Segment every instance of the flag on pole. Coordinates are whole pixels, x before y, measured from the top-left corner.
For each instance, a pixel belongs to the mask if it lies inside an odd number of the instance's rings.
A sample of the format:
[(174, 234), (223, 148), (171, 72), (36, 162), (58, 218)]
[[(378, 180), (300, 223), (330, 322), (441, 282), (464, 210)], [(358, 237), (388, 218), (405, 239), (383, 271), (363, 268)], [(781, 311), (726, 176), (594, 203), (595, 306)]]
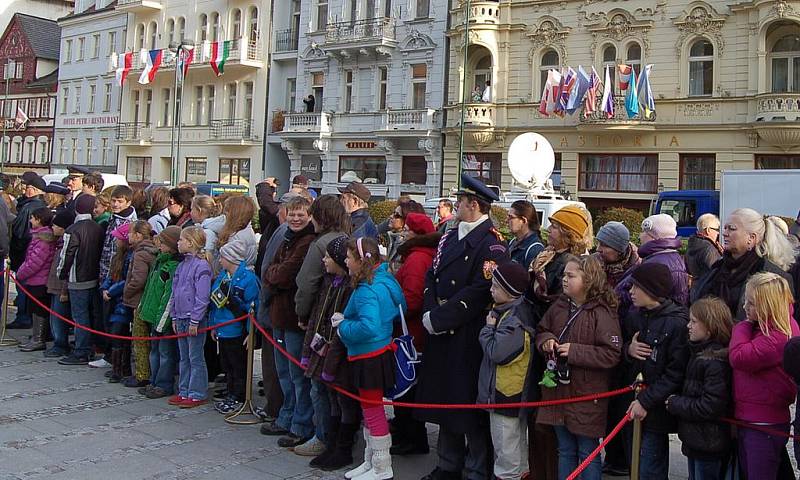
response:
[(116, 79), (119, 86), (123, 85), (132, 67), (133, 57), (133, 52), (126, 52), (117, 56), (118, 60), (118, 64), (116, 68)]
[(644, 108), (644, 113), (643, 117), (649, 119), (655, 111), (655, 104), (650, 82), (650, 75), (653, 64), (648, 64), (642, 71), (637, 88), (639, 96), (641, 100), (641, 104)]
[(193, 49), (185, 47), (180, 48), (178, 52), (177, 58), (178, 78), (178, 82), (182, 84), (188, 72), (188, 69), (193, 59)]
[(632, 69), (631, 65), (618, 65), (619, 77), (619, 82), (620, 90), (627, 90), (629, 85)]
[(29, 118), (25, 112), (18, 105), (15, 118), (15, 123), (17, 127), (19, 127), (23, 126), (28, 122)]
[(570, 92), (570, 95), (566, 107), (566, 112), (571, 115), (575, 113), (582, 103), (585, 96), (591, 84), (589, 74), (579, 65), (576, 77), (576, 83)]
[(548, 71), (548, 74), (544, 84), (543, 89), (541, 96), (539, 108), (538, 110), (541, 115), (548, 117), (553, 108), (548, 109), (548, 105), (552, 105), (552, 94), (551, 71)]
[(627, 91), (625, 99), (625, 106), (628, 118), (631, 119), (639, 114), (639, 103), (637, 90), (636, 85), (636, 73), (634, 69), (631, 73), (631, 80), (630, 78), (631, 87)]
[(598, 91), (601, 85), (599, 76), (594, 67), (592, 67), (592, 71), (589, 79), (590, 84), (585, 97), (584, 106), (584, 117), (587, 118), (596, 111), (597, 97)]
[(610, 77), (610, 66), (607, 65), (605, 71), (605, 79), (600, 111), (606, 114), (606, 117), (610, 119), (614, 116), (615, 112), (613, 86)]
[(558, 110), (563, 113), (567, 111), (567, 105), (572, 92), (576, 87), (577, 81), (577, 75), (574, 69), (567, 67), (566, 77), (564, 80), (564, 84), (561, 90), (561, 94), (559, 99)]
[(548, 82), (550, 86), (550, 94), (548, 99), (547, 108), (547, 114), (555, 113), (557, 98), (559, 94), (562, 81), (562, 75), (560, 71), (552, 69), (548, 73)]
[(146, 58), (145, 66), (139, 79), (139, 84), (148, 84), (152, 82), (161, 64), (163, 56), (163, 52), (160, 50), (150, 50)]
[(222, 41), (210, 43), (210, 60), (211, 66), (216, 76), (224, 75), (224, 66), (230, 54), (231, 45), (232, 41), (228, 40), (226, 41)]

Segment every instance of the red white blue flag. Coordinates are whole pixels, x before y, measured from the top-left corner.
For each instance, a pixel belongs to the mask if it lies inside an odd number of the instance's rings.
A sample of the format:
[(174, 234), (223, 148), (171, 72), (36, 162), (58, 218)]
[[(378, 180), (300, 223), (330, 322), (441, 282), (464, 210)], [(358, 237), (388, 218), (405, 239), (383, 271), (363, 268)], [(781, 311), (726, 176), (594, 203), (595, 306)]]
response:
[(148, 84), (152, 82), (161, 64), (163, 55), (162, 50), (150, 50), (147, 54), (145, 60), (145, 66), (139, 79), (139, 84)]

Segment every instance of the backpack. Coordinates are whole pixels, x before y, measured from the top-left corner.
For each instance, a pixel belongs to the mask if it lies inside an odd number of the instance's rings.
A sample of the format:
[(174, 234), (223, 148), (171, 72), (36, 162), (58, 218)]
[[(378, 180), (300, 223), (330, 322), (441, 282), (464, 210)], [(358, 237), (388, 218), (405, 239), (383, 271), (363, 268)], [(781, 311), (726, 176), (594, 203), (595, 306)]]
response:
[(403, 306), (399, 306), (403, 335), (392, 340), (391, 348), (393, 349), (395, 364), (395, 383), (393, 387), (386, 392), (386, 396), (390, 399), (394, 400), (403, 396), (417, 383), (417, 376), (416, 365), (420, 363), (422, 355), (417, 351), (413, 343), (413, 337), (409, 334), (402, 307)]

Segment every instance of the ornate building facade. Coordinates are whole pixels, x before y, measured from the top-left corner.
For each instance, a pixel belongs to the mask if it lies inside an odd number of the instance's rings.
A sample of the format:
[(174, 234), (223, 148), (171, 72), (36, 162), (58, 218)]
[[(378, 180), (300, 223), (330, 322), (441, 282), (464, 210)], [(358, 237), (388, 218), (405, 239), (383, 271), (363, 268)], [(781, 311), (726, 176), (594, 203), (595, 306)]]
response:
[[(800, 168), (800, 2), (761, 0), (736, 2), (706, 1), (581, 0), (522, 2), (471, 1), (471, 11), (466, 13), (466, 0), (458, 0), (451, 12), (451, 41), (449, 94), (443, 167), (445, 191), (456, 184), (459, 157), (460, 103), (464, 86), (460, 80), (466, 68), (467, 91), (489, 79), (493, 87), (490, 101), (467, 100), (462, 170), (508, 189), (513, 181), (507, 167), (507, 147), (518, 134), (533, 130), (547, 137), (557, 153), (554, 184), (595, 208), (622, 204), (645, 209), (661, 189), (719, 189), (720, 172), (727, 169)], [(616, 80), (615, 114), (609, 118), (600, 112), (586, 113), (582, 107), (572, 116), (541, 115), (539, 105), (548, 70), (582, 66), (589, 72), (593, 66), (602, 77), (604, 65), (630, 64), (639, 74), (647, 64), (653, 64), (650, 77), (656, 107), (654, 116), (626, 116), (623, 95)], [(469, 48), (464, 62), (464, 20), (469, 12)]]

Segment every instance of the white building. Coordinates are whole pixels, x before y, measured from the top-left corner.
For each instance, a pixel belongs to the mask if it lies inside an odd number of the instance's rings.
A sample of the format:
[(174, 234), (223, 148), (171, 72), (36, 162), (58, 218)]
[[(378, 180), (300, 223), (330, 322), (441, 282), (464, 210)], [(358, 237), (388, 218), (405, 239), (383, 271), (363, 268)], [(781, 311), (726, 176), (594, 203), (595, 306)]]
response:
[[(263, 142), (267, 80), (266, 55), (269, 45), (269, 26), (270, 2), (251, 0), (117, 0), (117, 11), (130, 13), (125, 44), (119, 51), (134, 51), (133, 67), (122, 89), (122, 106), (117, 133), (119, 149), (119, 173), (125, 174), (130, 182), (150, 183), (170, 180), (172, 169), (172, 139), (180, 139), (177, 169), (177, 181), (214, 182), (251, 185), (260, 181), (262, 176)], [(175, 81), (174, 57), (165, 51), (183, 41), (195, 44), (193, 59), (186, 78), (180, 103), (181, 126), (174, 123)], [(162, 64), (152, 83), (144, 85), (138, 82), (143, 66), (141, 50), (165, 49)], [(211, 42), (231, 40), (229, 56), (221, 76), (216, 76), (207, 55)]]
[[(401, 194), (437, 195), (441, 180), (441, 129), (447, 47), (446, 28), (448, 12), (445, 0), (288, 0), (276, 3), (273, 20), (274, 52), (268, 109), (272, 116), (268, 141), (267, 170), (290, 175), (302, 173), (312, 179), (312, 186), (328, 193), (352, 180), (361, 180), (370, 188), (375, 198), (395, 197)], [(314, 96), (313, 112), (303, 100), (310, 95)]]
[(14, 14), (19, 13), (55, 20), (70, 13), (73, 9), (75, 0), (0, 0), (0, 32), (5, 31)]
[(113, 0), (77, 0), (74, 13), (58, 20), (61, 30), (61, 41), (54, 151), (52, 161), (53, 168), (80, 165), (110, 173), (117, 171), (116, 133), (120, 109), (120, 89), (115, 80), (114, 73), (109, 71), (109, 57), (114, 53), (121, 50), (125, 41), (128, 14), (114, 9)]

